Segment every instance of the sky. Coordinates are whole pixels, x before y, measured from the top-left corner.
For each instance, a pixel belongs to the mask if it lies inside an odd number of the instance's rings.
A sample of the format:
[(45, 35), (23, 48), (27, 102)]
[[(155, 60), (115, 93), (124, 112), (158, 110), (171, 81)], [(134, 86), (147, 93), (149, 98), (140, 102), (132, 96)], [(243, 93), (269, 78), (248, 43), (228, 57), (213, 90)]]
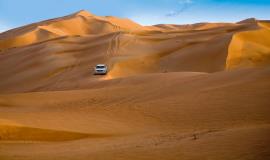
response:
[(164, 24), (187, 24), (203, 22), (234, 22), (253, 17), (259, 19), (265, 19), (270, 20), (270, 0), (0, 0), (0, 32), (35, 22), (67, 15), (83, 9), (88, 11), (93, 14), (101, 16), (115, 16), (123, 18), (128, 18), (143, 25)]

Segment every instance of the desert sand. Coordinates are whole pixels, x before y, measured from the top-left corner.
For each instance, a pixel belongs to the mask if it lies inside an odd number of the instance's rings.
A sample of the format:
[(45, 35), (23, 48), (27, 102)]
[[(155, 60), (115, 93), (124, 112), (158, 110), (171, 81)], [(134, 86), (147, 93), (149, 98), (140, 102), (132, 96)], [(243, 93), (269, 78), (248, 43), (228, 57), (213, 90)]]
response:
[[(0, 160), (43, 160), (58, 159), (83, 160), (87, 159), (96, 160), (139, 160), (206, 160), (210, 159), (221, 160), (235, 159), (263, 160), (270, 159), (270, 21), (250, 19), (235, 23), (202, 23), (187, 25), (175, 25), (163, 24), (151, 26), (142, 26), (130, 20), (109, 16), (103, 17), (94, 15), (86, 11), (80, 11), (70, 15), (23, 26), (0, 34)], [(109, 73), (105, 76), (93, 76), (93, 67), (101, 62), (109, 65)]]

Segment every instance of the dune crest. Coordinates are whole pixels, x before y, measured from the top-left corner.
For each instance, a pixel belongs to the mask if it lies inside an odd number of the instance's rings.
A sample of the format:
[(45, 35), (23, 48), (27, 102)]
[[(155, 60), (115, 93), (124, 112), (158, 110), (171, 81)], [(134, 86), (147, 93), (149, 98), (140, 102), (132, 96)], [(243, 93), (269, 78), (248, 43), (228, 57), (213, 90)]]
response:
[(79, 16), (88, 17), (95, 16), (89, 12), (85, 10), (81, 10), (77, 12), (72, 15)]

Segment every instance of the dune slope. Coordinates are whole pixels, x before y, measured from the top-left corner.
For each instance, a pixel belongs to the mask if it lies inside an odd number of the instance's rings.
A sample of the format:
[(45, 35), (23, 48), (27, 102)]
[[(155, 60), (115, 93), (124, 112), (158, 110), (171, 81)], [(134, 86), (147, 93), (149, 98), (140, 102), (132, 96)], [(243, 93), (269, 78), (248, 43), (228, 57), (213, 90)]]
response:
[[(8, 159), (16, 159), (16, 157), (25, 157), (21, 159), (35, 159), (39, 157), (46, 159), (59, 158), (84, 159), (90, 156), (96, 159), (102, 158), (109, 159), (176, 159), (180, 158), (187, 159), (207, 158), (218, 159), (269, 159), (269, 139), (268, 135), (270, 131), (269, 124), (269, 90), (270, 84), (269, 69), (248, 69), (243, 71), (225, 72), (214, 74), (184, 73), (164, 73), (132, 77), (110, 82), (99, 88), (86, 90), (47, 92), (12, 94), (0, 96), (3, 103), (9, 104), (1, 107), (0, 118), (11, 120), (32, 128), (37, 127), (47, 129), (40, 131), (31, 130), (31, 132), (38, 132), (37, 136), (43, 134), (42, 138), (48, 137), (47, 130), (68, 130), (72, 132), (91, 134), (96, 133), (114, 135), (97, 139), (92, 137), (74, 141), (44, 144), (40, 143), (27, 142), (27, 147), (19, 142), (8, 143), (0, 140), (0, 157)], [(27, 140), (28, 132), (20, 133), (20, 139)], [(54, 132), (53, 137), (60, 141), (57, 137), (59, 133), (63, 139), (62, 133)], [(18, 132), (11, 132), (12, 137), (17, 137)], [(28, 151), (35, 150), (35, 155)]]

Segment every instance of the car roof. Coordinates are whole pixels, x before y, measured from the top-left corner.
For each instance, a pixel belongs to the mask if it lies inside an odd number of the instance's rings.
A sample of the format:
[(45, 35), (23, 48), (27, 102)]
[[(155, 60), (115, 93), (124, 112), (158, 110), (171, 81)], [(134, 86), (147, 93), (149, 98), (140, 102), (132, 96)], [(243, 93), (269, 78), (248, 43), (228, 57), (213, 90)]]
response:
[(98, 64), (95, 66), (107, 66), (104, 64)]

